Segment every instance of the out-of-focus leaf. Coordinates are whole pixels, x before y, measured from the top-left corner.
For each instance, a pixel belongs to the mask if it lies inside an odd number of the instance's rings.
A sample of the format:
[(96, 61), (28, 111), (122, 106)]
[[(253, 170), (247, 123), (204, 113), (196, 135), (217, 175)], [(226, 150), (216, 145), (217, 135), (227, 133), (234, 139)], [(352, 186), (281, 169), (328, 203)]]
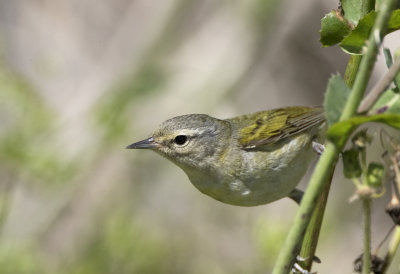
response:
[[(373, 11), (367, 14), (362, 18), (360, 20), (358, 24), (354, 30), (347, 36), (343, 39), (340, 45), (342, 49), (346, 52), (350, 54), (363, 54), (363, 47), (368, 39), (376, 18), (377, 12)], [(388, 27), (385, 35), (394, 31), (400, 29), (400, 10), (395, 10), (392, 14), (390, 18), (388, 23)]]
[(340, 148), (343, 147), (347, 138), (351, 133), (353, 131), (360, 125), (364, 123), (371, 122), (378, 122), (383, 123), (389, 126), (400, 129), (400, 114), (392, 114), (386, 113), (384, 114), (379, 114), (371, 116), (356, 116), (344, 121), (333, 124), (327, 131), (327, 138), (334, 143)]
[(328, 125), (332, 125), (338, 121), (341, 115), (344, 106), (347, 100), (350, 90), (347, 86), (343, 79), (340, 75), (335, 75), (330, 78), (325, 96), (324, 105)]
[(382, 185), (382, 181), (384, 174), (384, 167), (383, 165), (379, 163), (371, 162), (368, 166), (367, 177), (367, 181), (368, 185), (375, 187), (379, 187)]
[(342, 41), (344, 37), (348, 35), (352, 31), (349, 25), (343, 17), (335, 11), (332, 11), (323, 17), (321, 21), (320, 40), (321, 44), (325, 47), (334, 45)]
[(394, 10), (388, 22), (388, 28), (387, 33), (389, 33), (400, 29), (400, 9)]
[(355, 25), (357, 25), (358, 22), (361, 17), (362, 11), (362, 1), (356, 0), (341, 0), (341, 5), (343, 10), (344, 16), (344, 17)]
[(359, 150), (353, 148), (343, 152), (342, 156), (343, 158), (343, 172), (345, 177), (350, 179), (360, 177), (362, 173), (362, 171), (359, 158)]
[(387, 113), (389, 113), (400, 114), (400, 94), (395, 92), (393, 89), (391, 89), (384, 92), (371, 109), (372, 111), (381, 112), (381, 110), (383, 110)]

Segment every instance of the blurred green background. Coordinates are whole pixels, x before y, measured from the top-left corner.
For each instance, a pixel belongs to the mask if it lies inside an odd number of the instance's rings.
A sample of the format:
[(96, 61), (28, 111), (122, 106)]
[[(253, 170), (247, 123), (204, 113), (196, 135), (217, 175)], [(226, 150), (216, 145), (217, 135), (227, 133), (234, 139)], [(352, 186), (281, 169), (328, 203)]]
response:
[[(26, 273), (122, 273), (183, 273), (187, 274), (216, 273), (269, 273), (297, 209), (292, 201), (285, 199), (266, 206), (243, 208), (225, 205), (201, 194), (190, 183), (181, 170), (152, 152), (124, 150), (126, 145), (144, 138), (161, 122), (176, 115), (191, 113), (205, 113), (222, 118), (288, 105), (317, 105), (322, 103), (327, 79), (334, 73), (344, 71), (348, 57), (337, 48), (322, 48), (319, 43), (320, 18), (339, 4), (334, 0), (277, 1), (251, 0), (242, 1), (212, 0), (168, 0), (162, 1), (130, 0), (48, 0), (14, 1), (0, 0), (0, 272), (13, 274)], [(320, 243), (317, 253), (323, 263), (315, 267), (321, 273), (352, 273), (352, 261), (361, 253), (362, 245), (360, 208), (358, 203), (346, 203), (353, 192), (352, 184), (342, 179), (339, 167), (329, 203)], [(382, 213), (384, 202), (376, 204), (373, 217), (373, 248), (377, 245), (391, 225), (390, 219)], [(389, 36), (386, 46), (400, 44), (398, 35)], [(378, 65), (376, 75), (386, 68), (381, 60)]]

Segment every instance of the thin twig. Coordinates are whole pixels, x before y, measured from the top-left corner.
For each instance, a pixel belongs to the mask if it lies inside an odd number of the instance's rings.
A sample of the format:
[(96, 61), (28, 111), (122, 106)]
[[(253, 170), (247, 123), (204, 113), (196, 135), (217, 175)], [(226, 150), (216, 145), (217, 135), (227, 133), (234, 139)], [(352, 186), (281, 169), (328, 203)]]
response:
[(400, 70), (400, 58), (397, 58), (395, 61), (384, 76), (374, 87), (371, 91), (363, 100), (359, 108), (358, 107), (358, 112), (361, 113), (368, 111), (392, 82)]
[(364, 219), (364, 251), (363, 255), (362, 272), (364, 274), (370, 274), (371, 270), (371, 251), (370, 253), (371, 247), (371, 199), (368, 197), (363, 197), (362, 199), (363, 203)]
[(381, 273), (386, 273), (395, 255), (400, 243), (400, 226), (396, 226), (396, 229), (393, 235), (389, 244), (388, 251), (384, 259), (384, 263), (382, 268)]
[(397, 161), (398, 161), (399, 152), (397, 150), (396, 153), (392, 156), (390, 158), (392, 162), (393, 167), (395, 174), (395, 179), (398, 192), (400, 189), (400, 169), (399, 165)]

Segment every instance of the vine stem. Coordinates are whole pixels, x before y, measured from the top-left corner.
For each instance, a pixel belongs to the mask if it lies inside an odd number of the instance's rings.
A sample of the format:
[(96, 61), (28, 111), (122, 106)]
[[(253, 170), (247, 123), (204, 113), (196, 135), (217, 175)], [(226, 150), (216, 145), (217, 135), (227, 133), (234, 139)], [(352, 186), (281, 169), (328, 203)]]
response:
[(355, 114), (360, 103), (362, 99), (375, 62), (378, 51), (378, 48), (380, 45), (387, 28), (387, 23), (389, 19), (394, 6), (396, 2), (395, 0), (388, 0), (386, 1), (382, 1), (381, 6), (381, 10), (378, 14), (373, 28), (367, 42), (367, 50), (365, 55), (361, 61), (359, 70), (355, 79), (354, 85), (348, 99), (341, 116), (340, 121), (346, 120), (351, 117)]
[(361, 55), (351, 55), (348, 62), (345, 72), (344, 77), (343, 77), (346, 83), (349, 88), (352, 88), (355, 80), (362, 57)]
[[(324, 152), (320, 158), (310, 179), (309, 185), (295, 217), (293, 226), (291, 228), (280, 253), (272, 273), (275, 274), (287, 274), (291, 269), (296, 257), (299, 253), (306, 230), (314, 210), (323, 191), (329, 183), (329, 176), (333, 171), (337, 161), (339, 153), (343, 147), (338, 147), (332, 143), (328, 142)], [(383, 33), (385, 33), (387, 23), (396, 0), (386, 0), (381, 3), (382, 7), (381, 11), (378, 13), (376, 21), (369, 37), (366, 55), (362, 58), (359, 69), (355, 79), (354, 85), (345, 106), (341, 116), (340, 121), (346, 120), (355, 114), (365, 92), (366, 87), (371, 74)]]
[(394, 233), (389, 244), (388, 252), (387, 253), (384, 260), (385, 260), (384, 264), (382, 268), (382, 273), (386, 273), (386, 272), (390, 265), (396, 253), (400, 243), (400, 226), (397, 225)]
[(287, 274), (291, 269), (296, 257), (299, 253), (303, 238), (310, 220), (313, 212), (318, 202), (318, 198), (325, 188), (329, 178), (330, 173), (334, 168), (338, 158), (339, 151), (333, 143), (328, 143), (326, 146), (324, 151), (320, 158), (310, 179), (309, 185), (301, 203), (298, 211), (295, 217), (294, 223), (290, 230), (285, 243), (278, 257), (277, 262), (273, 270), (272, 274)]
[[(400, 243), (400, 226), (396, 224), (396, 228), (394, 233), (389, 244), (388, 251), (386, 255), (385, 254), (384, 262), (381, 273), (386, 273), (392, 261), (394, 256), (396, 253)], [(390, 157), (390, 158), (393, 164), (393, 166), (395, 174), (395, 178), (392, 187), (393, 185), (392, 196), (392, 201), (395, 200), (397, 204), (398, 202), (398, 196), (397, 190), (399, 189), (400, 181), (400, 169), (398, 163), (399, 150), (398, 152), (397, 150), (394, 156)]]
[(364, 246), (363, 258), (362, 269), (362, 273), (365, 274), (370, 274), (371, 272), (371, 199), (368, 197), (362, 197), (363, 208), (364, 214)]
[(358, 107), (358, 112), (362, 113), (366, 111), (372, 107), (374, 103), (378, 100), (380, 96), (392, 82), (400, 70), (400, 58), (397, 58), (383, 78), (377, 83), (371, 91), (363, 100), (359, 108)]

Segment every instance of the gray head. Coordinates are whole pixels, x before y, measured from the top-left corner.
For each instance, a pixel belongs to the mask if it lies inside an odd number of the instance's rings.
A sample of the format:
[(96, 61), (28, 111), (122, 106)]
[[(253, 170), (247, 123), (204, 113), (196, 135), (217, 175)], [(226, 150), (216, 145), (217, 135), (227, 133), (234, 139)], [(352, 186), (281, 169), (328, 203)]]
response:
[(220, 153), (225, 148), (226, 142), (220, 142), (226, 138), (225, 136), (230, 135), (230, 126), (228, 122), (214, 118), (204, 114), (190, 114), (188, 115), (178, 116), (163, 122), (155, 132), (148, 138), (142, 141), (131, 144), (126, 148), (135, 149), (149, 148), (159, 153), (175, 163), (182, 167), (189, 166), (194, 166), (199, 167), (199, 164), (207, 162), (206, 159)]

